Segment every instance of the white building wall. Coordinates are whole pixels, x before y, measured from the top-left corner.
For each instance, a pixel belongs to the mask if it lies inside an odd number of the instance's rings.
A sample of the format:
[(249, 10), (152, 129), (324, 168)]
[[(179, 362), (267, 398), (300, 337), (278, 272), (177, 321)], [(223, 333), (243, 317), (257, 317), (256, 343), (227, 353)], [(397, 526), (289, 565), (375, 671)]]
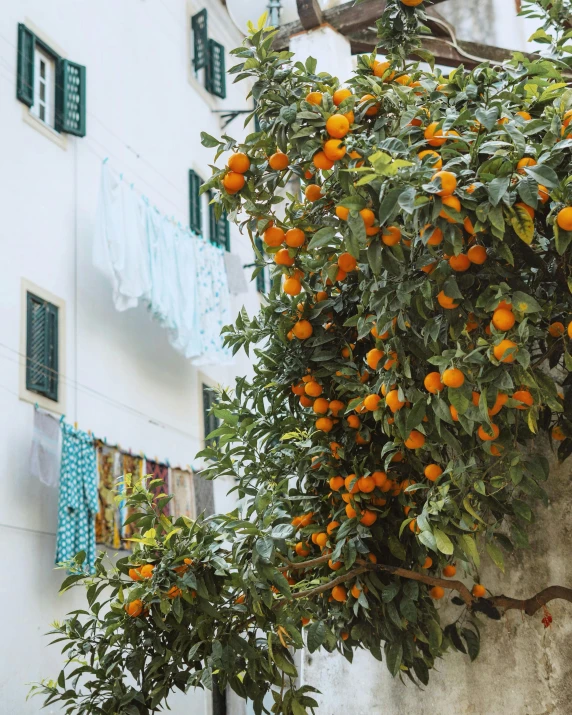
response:
[[(23, 277), (63, 299), (66, 306), (66, 419), (110, 442), (183, 467), (192, 462), (203, 438), (201, 381), (232, 385), (236, 376), (249, 372), (249, 360), (239, 355), (231, 368), (195, 368), (169, 345), (167, 332), (150, 318), (144, 306), (120, 314), (113, 308), (111, 283), (92, 266), (91, 251), (102, 159), (108, 157), (112, 168), (119, 172), (164, 213), (188, 225), (188, 169), (193, 168), (208, 178), (214, 151), (200, 146), (200, 130), (219, 136), (223, 130), (213, 109), (249, 109), (245, 86), (227, 81), (227, 100), (214, 98), (192, 79), (189, 16), (207, 5), (210, 35), (229, 50), (242, 42), (219, 0), (97, 0), (0, 0), (0, 481), (0, 613), (4, 613), (0, 653), (0, 715), (31, 715), (40, 712), (41, 699), (24, 702), (30, 682), (58, 675), (62, 660), (57, 646), (46, 648), (49, 624), (83, 603), (81, 591), (57, 596), (64, 573), (53, 570), (58, 493), (30, 478), (28, 466), (34, 405), (18, 399), (20, 327), (20, 284)], [(70, 59), (87, 66), (87, 137), (66, 136), (65, 149), (23, 120), (27, 110), (16, 98), (17, 22), (33, 25)], [(206, 712), (204, 693), (173, 698), (173, 713)], [(231, 227), (231, 247), (247, 265), (254, 259), (249, 239)], [(233, 298), (234, 312), (244, 304), (251, 315), (258, 309), (259, 299), (252, 283), (249, 293)], [(215, 482), (216, 509), (226, 511), (234, 502), (226, 496), (229, 484)], [(244, 115), (229, 125), (227, 132), (240, 139)]]

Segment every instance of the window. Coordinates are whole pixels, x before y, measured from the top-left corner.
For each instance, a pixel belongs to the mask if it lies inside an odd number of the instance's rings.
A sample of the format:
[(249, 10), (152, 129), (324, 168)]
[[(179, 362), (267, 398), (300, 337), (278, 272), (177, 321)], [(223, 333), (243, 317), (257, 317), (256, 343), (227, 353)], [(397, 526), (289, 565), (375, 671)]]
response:
[(203, 405), (204, 431), (205, 445), (211, 445), (216, 442), (216, 438), (209, 440), (206, 439), (208, 435), (220, 426), (220, 421), (212, 412), (212, 406), (217, 402), (216, 394), (211, 387), (208, 386), (203, 383), (202, 387)]
[(56, 402), (58, 401), (59, 365), (59, 352), (58, 345), (59, 341), (58, 328), (59, 310), (57, 306), (27, 291), (26, 308), (26, 389)]
[[(209, 239), (211, 243), (223, 247), (228, 251), (230, 251), (230, 227), (226, 212), (224, 209), (217, 220), (217, 211), (220, 211), (220, 205), (209, 203)], [(209, 201), (212, 197), (209, 191)]]
[(191, 24), (193, 39), (193, 68), (196, 76), (201, 77), (205, 87), (209, 93), (222, 99), (226, 98), (225, 49), (223, 45), (208, 37), (208, 27), (207, 12), (206, 8), (191, 17)]
[(82, 137), (86, 135), (86, 71), (84, 67), (61, 57), (22, 23), (18, 27), (17, 99), (30, 108), (30, 113), (42, 123), (60, 133), (67, 133)]
[(189, 226), (194, 233), (201, 234), (202, 232), (202, 217), (200, 188), (203, 182), (200, 176), (192, 169), (189, 172)]
[[(267, 267), (262, 267), (256, 277), (256, 288), (259, 293), (264, 294), (267, 292)], [(265, 255), (262, 240), (258, 235), (255, 239), (256, 247), (263, 257)], [(256, 255), (254, 259), (258, 260)]]

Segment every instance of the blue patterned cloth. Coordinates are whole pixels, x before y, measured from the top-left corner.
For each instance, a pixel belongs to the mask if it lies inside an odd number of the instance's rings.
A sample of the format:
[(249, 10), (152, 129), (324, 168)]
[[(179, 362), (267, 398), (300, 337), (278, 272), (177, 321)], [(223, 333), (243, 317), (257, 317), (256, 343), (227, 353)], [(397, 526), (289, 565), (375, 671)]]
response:
[(98, 511), (98, 482), (94, 438), (66, 423), (62, 423), (63, 440), (60, 479), (56, 564), (71, 561), (78, 552), (85, 551), (86, 555), (83, 565), (83, 571), (93, 573), (96, 554), (95, 529), (95, 517)]

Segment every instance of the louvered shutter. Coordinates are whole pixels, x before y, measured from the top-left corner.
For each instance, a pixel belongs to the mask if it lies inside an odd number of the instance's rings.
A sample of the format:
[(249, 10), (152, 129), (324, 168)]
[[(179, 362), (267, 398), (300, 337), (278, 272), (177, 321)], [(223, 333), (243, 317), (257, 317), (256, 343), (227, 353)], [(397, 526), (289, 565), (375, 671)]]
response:
[(193, 63), (195, 72), (207, 66), (208, 54), (208, 42), (207, 19), (207, 10), (203, 9), (191, 18), (191, 23), (193, 34), (194, 56)]
[(192, 231), (198, 234), (202, 233), (202, 224), (200, 188), (203, 182), (199, 175), (191, 169), (189, 172), (189, 225)]
[[(258, 292), (262, 294), (266, 293), (266, 269), (264, 266), (259, 272), (256, 277), (256, 287)], [(261, 238), (257, 236), (255, 239), (255, 243), (258, 250), (263, 256), (264, 254), (263, 244)]]
[(217, 221), (215, 204), (210, 203), (209, 208), (210, 236), (210, 241), (214, 244), (223, 247), (228, 251), (230, 251), (230, 227), (226, 211), (223, 210), (221, 215)]
[(57, 401), (58, 397), (58, 307), (32, 294), (27, 293), (27, 333), (26, 356), (26, 389), (45, 396), (52, 400)]
[(193, 485), (195, 500), (195, 514), (198, 515), (202, 513), (206, 516), (209, 516), (215, 513), (214, 492), (212, 480), (206, 480), (199, 473), (195, 473), (193, 479)]
[(206, 70), (206, 88), (212, 94), (224, 99), (226, 96), (225, 57), (224, 46), (210, 38), (208, 41), (208, 56)]
[(18, 47), (17, 70), (17, 99), (21, 101), (29, 107), (33, 106), (34, 96), (34, 58), (35, 36), (24, 24), (18, 24)]
[(56, 112), (55, 127), (57, 131), (71, 134), (81, 137), (86, 135), (86, 70), (84, 66), (60, 58), (57, 63)]
[(203, 384), (203, 408), (204, 430), (204, 435), (206, 443), (209, 444), (216, 441), (216, 437), (212, 440), (206, 440), (208, 435), (219, 427), (220, 423), (219, 419), (213, 414), (211, 410), (216, 401), (216, 396), (212, 389)]

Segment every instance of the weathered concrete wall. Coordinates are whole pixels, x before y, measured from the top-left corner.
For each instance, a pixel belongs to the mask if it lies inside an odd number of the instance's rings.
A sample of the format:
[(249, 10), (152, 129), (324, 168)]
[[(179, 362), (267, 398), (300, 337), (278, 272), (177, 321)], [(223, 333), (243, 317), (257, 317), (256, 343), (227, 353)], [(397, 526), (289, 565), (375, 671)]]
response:
[[(431, 676), (429, 685), (422, 691), (409, 682), (405, 685), (391, 677), (384, 663), (377, 662), (366, 652), (357, 652), (352, 665), (339, 655), (306, 655), (303, 681), (321, 689), (319, 715), (338, 713), (398, 715), (409, 713), (413, 715), (568, 715), (572, 712), (572, 604), (562, 601), (553, 601), (548, 606), (554, 620), (552, 626), (545, 630), (541, 622), (542, 611), (531, 618), (510, 610), (500, 623), (481, 618), (481, 653), (473, 664), (468, 657), (456, 652), (447, 653)], [(506, 575), (502, 574), (485, 555), (480, 580), (494, 593), (527, 598), (546, 586), (556, 584), (572, 587), (572, 458), (563, 465), (554, 465), (546, 487), (550, 497), (549, 508), (536, 508), (537, 522), (529, 528), (531, 549), (506, 558)], [(445, 614), (460, 612), (456, 606), (441, 606), (443, 624), (449, 622)]]

